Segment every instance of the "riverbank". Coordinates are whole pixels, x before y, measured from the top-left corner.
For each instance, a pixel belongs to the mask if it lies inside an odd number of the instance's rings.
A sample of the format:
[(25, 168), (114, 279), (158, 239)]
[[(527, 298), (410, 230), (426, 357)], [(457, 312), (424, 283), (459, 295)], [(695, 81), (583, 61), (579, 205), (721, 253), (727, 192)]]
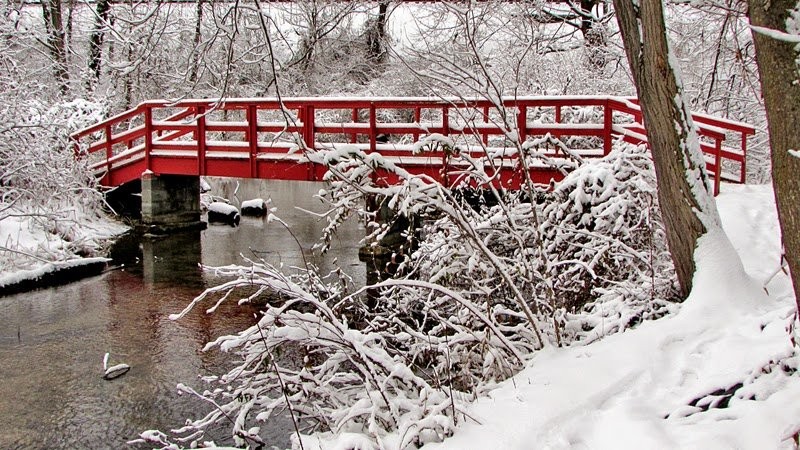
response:
[(105, 269), (109, 259), (105, 257), (109, 247), (117, 237), (128, 231), (128, 227), (111, 217), (97, 213), (87, 213), (74, 210), (50, 215), (24, 213), (8, 214), (0, 220), (0, 296), (60, 285), (101, 273)]
[(88, 277), (100, 274), (105, 270), (110, 259), (103, 257), (91, 257), (43, 264), (42, 266), (28, 270), (23, 270), (0, 276), (0, 296), (4, 296), (28, 291), (41, 288), (57, 286)]
[[(692, 293), (675, 316), (643, 323), (639, 328), (610, 336), (589, 345), (557, 349), (552, 347), (537, 354), (527, 368), (487, 396), (478, 399), (465, 410), (454, 437), (423, 448), (435, 450), (499, 448), (514, 449), (534, 447), (556, 449), (688, 449), (692, 448), (795, 449), (800, 429), (800, 384), (797, 339), (791, 333), (794, 322), (794, 296), (789, 278), (779, 270), (781, 258), (780, 233), (771, 185), (741, 186), (724, 185), (717, 204), (727, 236), (711, 233), (704, 238), (695, 254), (697, 265)], [(307, 444), (305, 449), (321, 447)]]

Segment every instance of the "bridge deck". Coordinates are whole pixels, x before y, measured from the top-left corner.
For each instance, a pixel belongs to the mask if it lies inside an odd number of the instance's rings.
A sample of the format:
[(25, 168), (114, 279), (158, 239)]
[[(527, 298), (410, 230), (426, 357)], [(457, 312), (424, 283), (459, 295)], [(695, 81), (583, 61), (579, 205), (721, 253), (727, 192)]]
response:
[[(615, 138), (634, 143), (647, 143), (640, 110), (634, 99), (609, 96), (556, 96), (502, 98), (502, 109), (483, 99), (380, 98), (285, 98), (280, 101), (270, 98), (210, 100), (185, 100), (173, 103), (162, 100), (149, 101), (72, 135), (77, 155), (87, 155), (103, 186), (116, 186), (139, 178), (146, 169), (158, 174), (199, 175), (292, 180), (321, 180), (327, 167), (308, 161), (307, 152), (352, 145), (368, 153), (379, 152), (384, 158), (414, 174), (426, 174), (447, 184), (457, 181), (464, 166), (440, 147), (418, 149), (420, 138), (437, 134), (453, 139), (460, 148), (483, 163), (488, 174), (496, 174), (495, 184), (510, 188), (518, 187), (524, 177), (513, 142), (535, 142), (539, 157), (528, 170), (534, 182), (545, 183), (564, 177), (560, 169), (571, 157), (559, 146), (540, 138), (549, 135), (562, 141), (572, 153), (585, 157), (601, 157), (609, 152)], [(709, 171), (713, 174), (717, 193), (721, 180), (745, 182), (747, 137), (756, 131), (750, 125), (694, 113)], [(390, 173), (377, 175), (375, 183), (393, 183), (397, 181)]]

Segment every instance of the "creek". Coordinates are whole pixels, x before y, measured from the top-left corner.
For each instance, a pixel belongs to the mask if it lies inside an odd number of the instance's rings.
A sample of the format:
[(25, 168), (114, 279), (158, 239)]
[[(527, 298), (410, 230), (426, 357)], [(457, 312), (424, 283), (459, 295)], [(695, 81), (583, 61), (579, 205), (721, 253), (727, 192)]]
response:
[[(358, 260), (359, 241), (364, 235), (364, 228), (354, 219), (344, 225), (326, 256), (312, 255), (311, 246), (319, 239), (325, 221), (307, 211), (321, 212), (325, 207), (312, 197), (323, 185), (319, 183), (213, 180), (214, 192), (232, 199), (234, 204), (253, 198), (271, 198), (276, 215), (285, 221), (291, 233), (283, 225), (260, 218), (244, 217), (238, 227), (211, 225), (204, 231), (157, 237), (125, 237), (111, 253), (119, 269), (63, 286), (4, 297), (0, 299), (0, 448), (94, 449), (121, 448), (145, 429), (166, 430), (183, 425), (185, 419), (202, 417), (209, 406), (190, 396), (177, 394), (176, 385), (181, 382), (200, 391), (206, 387), (198, 376), (225, 373), (235, 361), (237, 356), (201, 349), (217, 336), (234, 333), (254, 323), (255, 307), (237, 306), (235, 300), (225, 303), (214, 314), (205, 314), (206, 303), (178, 321), (170, 321), (168, 315), (181, 311), (199, 292), (224, 280), (198, 267), (198, 263), (211, 266), (245, 263), (242, 256), (262, 259), (274, 265), (302, 266), (305, 259), (321, 267), (324, 273), (339, 266), (363, 285), (365, 268)], [(289, 418), (261, 426), (269, 446), (287, 448), (292, 427)], [(110, 352), (110, 364), (127, 363), (132, 369), (120, 379), (103, 380), (103, 354)], [(229, 443), (224, 427), (208, 437), (220, 443)]]

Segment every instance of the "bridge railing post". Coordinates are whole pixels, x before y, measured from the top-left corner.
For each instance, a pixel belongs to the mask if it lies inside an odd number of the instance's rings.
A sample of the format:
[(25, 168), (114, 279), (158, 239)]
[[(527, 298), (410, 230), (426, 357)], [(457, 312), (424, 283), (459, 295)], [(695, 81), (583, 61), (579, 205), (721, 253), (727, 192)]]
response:
[[(449, 166), (449, 162), (450, 156), (448, 151), (444, 151), (442, 155), (442, 166), (441, 177), (440, 181), (442, 185), (446, 187), (450, 187)], [(449, 136), (450, 132), (449, 109), (448, 105), (442, 108), (442, 134), (445, 136)]]
[(377, 149), (377, 126), (376, 107), (374, 102), (370, 102), (369, 113), (369, 146), (370, 152), (375, 152)]
[(742, 154), (741, 166), (740, 177), (740, 183), (744, 184), (746, 181), (746, 169), (747, 147), (747, 135), (745, 132), (741, 132), (741, 137), (740, 146)]
[[(555, 105), (554, 123), (559, 125), (562, 121), (562, 105), (559, 104)], [(556, 138), (560, 140), (562, 135), (558, 130), (557, 128), (556, 128), (553, 133), (554, 134)], [(556, 155), (559, 151), (558, 147), (556, 148)]]
[(722, 170), (722, 148), (721, 139), (715, 137), (715, 152), (714, 157), (715, 163), (714, 186), (714, 196), (718, 195), (720, 191), (721, 176)]
[(253, 179), (257, 177), (258, 136), (258, 114), (256, 105), (251, 104), (247, 106), (246, 114), (247, 126), (247, 140), (249, 149), (250, 163), (250, 175)]
[[(484, 106), (482, 110), (483, 123), (488, 125), (489, 121), (490, 115), (490, 110), (489, 106)], [(481, 132), (481, 138), (484, 145), (484, 146), (488, 146), (489, 142), (489, 134), (485, 132)]]
[(106, 165), (106, 169), (110, 174), (111, 170), (111, 160), (113, 156), (112, 133), (112, 128), (110, 123), (107, 123), (104, 128), (105, 140)]
[[(352, 109), (351, 118), (353, 123), (358, 123), (359, 121), (359, 110), (358, 108), (354, 108)], [(353, 144), (357, 143), (357, 140), (358, 134), (354, 132), (350, 134), (350, 142)]]
[(518, 127), (517, 134), (518, 134), (517, 139), (519, 144), (522, 145), (527, 138), (527, 105), (518, 104), (517, 129)]
[(612, 139), (613, 117), (613, 109), (611, 106), (611, 100), (608, 98), (606, 98), (603, 106), (604, 110), (603, 117), (604, 122), (603, 131), (603, 155), (606, 156), (610, 153), (612, 146)]
[[(418, 127), (421, 123), (421, 109), (418, 105), (414, 109), (414, 120)], [(419, 141), (420, 134), (417, 130), (413, 134), (413, 139), (415, 143)]]
[(302, 122), (303, 137), (303, 141), (306, 147), (313, 150), (315, 147), (315, 109), (313, 105), (306, 105), (300, 108), (300, 118)]
[[(307, 150), (314, 150), (316, 142), (315, 137), (316, 130), (315, 125), (315, 109), (313, 105), (308, 104), (300, 107), (299, 111), (300, 118), (302, 122), (302, 135), (303, 143)], [(314, 166), (311, 162), (306, 165), (307, 169), (307, 181), (316, 181), (316, 174)]]
[(206, 128), (205, 105), (199, 105), (195, 107), (195, 112), (197, 132), (197, 136), (196, 141), (197, 141), (198, 163), (198, 175), (201, 176), (205, 175), (206, 165)]
[(151, 170), (151, 152), (153, 144), (153, 116), (152, 105), (146, 104), (144, 107), (144, 139), (145, 167), (147, 171)]

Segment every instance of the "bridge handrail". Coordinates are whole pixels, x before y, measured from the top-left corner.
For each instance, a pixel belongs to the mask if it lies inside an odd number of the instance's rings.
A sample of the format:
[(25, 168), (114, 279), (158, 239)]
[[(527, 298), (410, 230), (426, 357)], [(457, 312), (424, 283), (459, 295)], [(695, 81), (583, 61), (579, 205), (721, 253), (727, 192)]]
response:
[[(503, 118), (491, 117), (490, 112), (499, 111), (494, 102), (483, 98), (385, 97), (368, 98), (342, 97), (244, 98), (216, 99), (148, 100), (129, 110), (72, 134), (76, 155), (80, 153), (80, 140), (93, 139), (84, 152), (91, 154), (105, 149), (105, 160), (94, 166), (110, 173), (118, 160), (113, 160), (115, 146), (124, 145), (128, 150), (142, 148), (146, 167), (150, 169), (150, 155), (155, 146), (171, 142), (190, 134), (196, 144), (198, 163), (203, 167), (206, 152), (227, 149), (219, 142), (206, 139), (207, 131), (244, 133), (243, 144), (228, 144), (229, 149), (249, 148), (253, 161), (265, 146), (258, 136), (259, 132), (295, 132), (309, 149), (317, 145), (317, 133), (332, 133), (348, 135), (354, 144), (359, 136), (368, 136), (370, 150), (377, 151), (379, 134), (409, 134), (416, 140), (423, 134), (438, 132), (444, 134), (471, 134), (488, 144), (489, 136), (499, 136), (506, 139), (513, 138), (512, 130), (518, 130), (520, 143), (530, 135), (542, 135), (545, 130), (556, 136), (593, 136), (603, 139), (603, 155), (609, 152), (615, 135), (631, 142), (646, 143), (641, 110), (635, 98), (611, 96), (522, 96), (501, 98), (502, 111), (512, 110)], [(756, 133), (752, 126), (736, 121), (693, 113), (699, 134), (708, 141), (702, 143), (702, 149), (712, 160), (707, 164), (714, 173), (715, 192), (720, 188), (722, 160), (738, 163), (741, 168), (739, 181), (744, 183), (746, 168), (747, 137)], [(596, 107), (602, 110), (602, 123), (563, 123), (563, 107)], [(413, 110), (414, 122), (379, 122), (378, 112), (385, 110)], [(338, 122), (317, 119), (316, 110), (351, 110), (351, 119)], [(246, 120), (222, 121), (205, 117), (210, 112), (244, 110)], [(529, 119), (527, 112), (535, 108), (553, 108), (552, 122), (536, 123)], [(258, 111), (284, 110), (286, 114), (284, 123), (259, 121)], [(422, 110), (439, 110), (440, 122), (421, 121)], [(729, 134), (739, 135), (740, 149), (735, 150), (723, 145)], [(617, 120), (624, 116), (629, 117), (623, 124)], [(454, 123), (460, 119), (467, 124), (459, 126)], [(368, 112), (368, 118), (362, 117), (361, 112)], [(93, 138), (96, 133), (102, 134), (101, 138)]]

